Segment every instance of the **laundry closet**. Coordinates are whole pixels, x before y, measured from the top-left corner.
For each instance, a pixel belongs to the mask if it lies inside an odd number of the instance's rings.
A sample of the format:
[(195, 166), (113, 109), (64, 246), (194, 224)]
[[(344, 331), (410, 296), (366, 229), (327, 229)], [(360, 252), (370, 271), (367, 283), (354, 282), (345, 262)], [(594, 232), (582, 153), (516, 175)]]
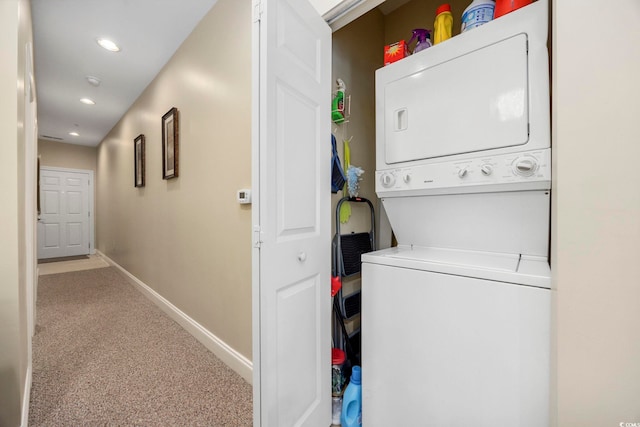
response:
[[(375, 71), (384, 66), (383, 55), (385, 47), (401, 40), (410, 41), (413, 29), (424, 28), (430, 30), (432, 39), (436, 9), (444, 2), (431, 0), (388, 0), (333, 32), (332, 37), (332, 81), (336, 90), (336, 80), (341, 79), (345, 84), (345, 122), (332, 124), (332, 131), (336, 139), (339, 156), (344, 165), (344, 142), (346, 138), (350, 155), (350, 163), (364, 170), (360, 183), (358, 195), (371, 201), (375, 210), (375, 248), (384, 249), (396, 243), (391, 228), (383, 208), (375, 192), (376, 148)], [(363, 203), (346, 203), (351, 212), (348, 221), (340, 224), (340, 233), (365, 232), (370, 229), (370, 219), (367, 205)], [(449, 2), (454, 20), (452, 33), (454, 37), (460, 33), (460, 17), (470, 2), (466, 0), (455, 0)], [(360, 275), (342, 281), (344, 298), (350, 303), (350, 296), (357, 294), (361, 287)], [(345, 320), (348, 333), (358, 341), (357, 333), (360, 327), (360, 315), (356, 314)], [(341, 198), (348, 195), (345, 190), (332, 195), (332, 233), (336, 232), (336, 205)], [(345, 219), (344, 206), (337, 215)], [(415, 39), (408, 47), (412, 50), (416, 44)]]
[[(333, 33), (333, 79), (345, 82), (345, 122), (331, 125), (341, 154), (349, 157), (349, 163), (365, 169), (358, 195), (371, 200), (377, 211), (375, 252), (362, 254), (362, 274), (344, 278), (341, 299), (358, 294), (362, 312), (346, 316), (347, 353), (359, 353), (348, 361), (362, 366), (362, 416), (367, 425), (410, 424), (422, 419), (440, 425), (474, 422), (478, 425), (546, 426), (549, 419), (550, 273), (548, 260), (551, 175), (547, 33), (548, 3), (543, 0), (474, 31), (383, 68), (383, 47), (411, 37), (413, 29), (432, 29), (439, 2), (413, 0), (409, 2), (386, 2)], [(357, 213), (355, 203), (348, 221), (338, 208), (334, 220), (342, 231), (364, 232), (369, 225), (367, 214)], [(465, 2), (451, 2), (454, 38), (458, 35)], [(343, 193), (333, 196), (333, 209)], [(349, 143), (345, 154), (342, 141)]]

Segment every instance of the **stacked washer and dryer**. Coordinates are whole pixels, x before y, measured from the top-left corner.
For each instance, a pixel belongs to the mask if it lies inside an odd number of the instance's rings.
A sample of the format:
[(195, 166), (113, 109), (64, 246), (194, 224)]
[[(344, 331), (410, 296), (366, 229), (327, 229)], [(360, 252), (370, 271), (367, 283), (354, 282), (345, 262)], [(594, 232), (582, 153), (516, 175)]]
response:
[(410, 426), (537, 427), (549, 425), (550, 300), (549, 234), (551, 177), (548, 49), (548, 1), (542, 0), (376, 71), (376, 194), (381, 198), (399, 246), (362, 255), (362, 351), (363, 423), (367, 426)]

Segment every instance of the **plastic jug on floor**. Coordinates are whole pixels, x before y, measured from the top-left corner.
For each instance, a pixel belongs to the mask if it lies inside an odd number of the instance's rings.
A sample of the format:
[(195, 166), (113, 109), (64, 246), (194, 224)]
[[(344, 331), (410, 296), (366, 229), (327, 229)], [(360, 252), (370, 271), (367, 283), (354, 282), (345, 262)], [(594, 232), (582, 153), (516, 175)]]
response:
[(344, 393), (341, 418), (341, 423), (342, 427), (358, 427), (362, 426), (362, 400), (361, 377), (361, 368), (355, 365), (352, 369), (351, 380)]

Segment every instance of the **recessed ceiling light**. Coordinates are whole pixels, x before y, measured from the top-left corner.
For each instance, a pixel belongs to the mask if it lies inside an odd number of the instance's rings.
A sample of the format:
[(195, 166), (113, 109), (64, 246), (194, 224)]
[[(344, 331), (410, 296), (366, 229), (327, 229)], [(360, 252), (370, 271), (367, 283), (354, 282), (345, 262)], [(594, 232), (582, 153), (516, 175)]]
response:
[(69, 132), (69, 135), (74, 136), (79, 136), (79, 133), (75, 132)]
[(119, 47), (112, 41), (108, 39), (103, 38), (99, 38), (96, 40), (99, 45), (105, 49), (114, 52), (116, 52), (120, 51), (120, 47)]
[(93, 99), (86, 98), (82, 98), (81, 97), (80, 102), (87, 105), (95, 105), (95, 101), (91, 100)]
[(101, 84), (101, 80), (97, 77), (93, 76), (86, 76), (86, 78), (89, 84), (96, 87), (100, 85)]

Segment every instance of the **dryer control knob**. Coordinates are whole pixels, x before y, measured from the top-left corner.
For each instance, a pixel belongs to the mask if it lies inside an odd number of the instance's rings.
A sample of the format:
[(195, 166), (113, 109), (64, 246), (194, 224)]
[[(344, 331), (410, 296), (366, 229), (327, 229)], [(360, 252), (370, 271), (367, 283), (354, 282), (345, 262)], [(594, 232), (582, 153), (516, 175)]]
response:
[(395, 178), (393, 174), (391, 173), (385, 173), (381, 175), (381, 182), (383, 186), (387, 188), (392, 187), (395, 183)]
[(489, 165), (486, 164), (481, 166), (481, 171), (483, 175), (487, 176), (491, 175), (493, 171), (493, 167), (490, 165)]
[(463, 168), (458, 170), (458, 174), (459, 178), (464, 178), (467, 174), (468, 171), (466, 167)]
[(525, 177), (532, 176), (536, 172), (537, 168), (537, 162), (535, 158), (529, 157), (523, 157), (516, 160), (513, 165), (514, 172), (518, 175)]
[(410, 173), (407, 173), (403, 174), (403, 181), (408, 184), (410, 182), (411, 178), (411, 174)]

